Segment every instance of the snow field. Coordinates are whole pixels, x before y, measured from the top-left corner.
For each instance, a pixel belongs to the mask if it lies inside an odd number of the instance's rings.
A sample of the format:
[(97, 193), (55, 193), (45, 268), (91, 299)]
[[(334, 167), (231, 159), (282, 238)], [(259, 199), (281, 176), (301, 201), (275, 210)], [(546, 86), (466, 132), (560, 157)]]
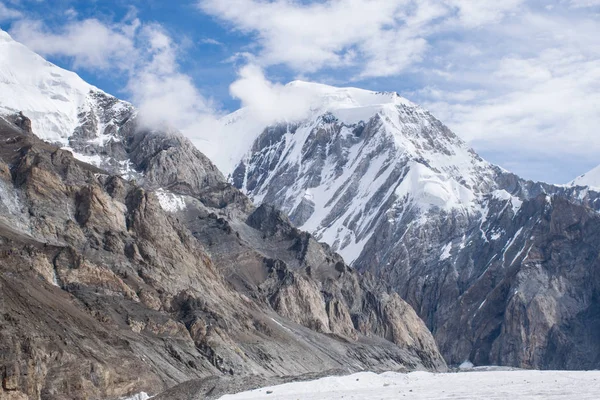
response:
[(344, 377), (329, 377), (309, 382), (298, 382), (231, 395), (222, 396), (221, 400), (265, 399), (274, 400), (366, 400), (419, 399), (436, 400), (447, 399), (460, 400), (494, 400), (498, 399), (547, 400), (563, 399), (592, 400), (600, 400), (600, 371), (583, 372), (579, 371), (527, 371), (523, 370), (505, 371), (477, 371), (437, 374), (425, 372), (416, 372), (405, 374), (387, 372), (380, 375), (373, 373), (360, 373)]

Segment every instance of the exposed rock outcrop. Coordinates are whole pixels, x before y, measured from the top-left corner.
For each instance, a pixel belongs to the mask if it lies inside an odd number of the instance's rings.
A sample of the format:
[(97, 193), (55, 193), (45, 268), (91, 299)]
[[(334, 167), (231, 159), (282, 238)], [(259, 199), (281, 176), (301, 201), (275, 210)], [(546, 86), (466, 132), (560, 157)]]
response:
[[(341, 105), (298, 122), (274, 124), (263, 129), (229, 178), (258, 204), (271, 204), (287, 213), (294, 224), (332, 246), (358, 271), (368, 272), (390, 284), (416, 311), (431, 329), (448, 363), (459, 364), (468, 359), (478, 365), (496, 364), (524, 368), (581, 369), (600, 368), (599, 338), (593, 333), (597, 326), (600, 239), (596, 236), (600, 194), (585, 187), (562, 187), (526, 181), (483, 160), (464, 142), (427, 111), (415, 104), (396, 104), (389, 94), (318, 86), (324, 102), (341, 97)], [(245, 119), (234, 121), (244, 133)]]
[[(311, 236), (292, 227), (286, 217), (268, 206), (254, 210), (245, 196), (227, 184), (215, 168), (186, 139), (145, 135), (128, 150), (139, 151), (136, 166), (146, 188), (74, 159), (68, 151), (59, 150), (0, 118), (0, 201), (3, 212), (0, 221), (0, 369), (3, 379), (2, 398), (116, 398), (143, 391), (154, 394), (184, 381), (216, 375), (241, 376), (291, 376), (339, 369), (406, 370), (419, 369), (442, 370), (446, 367), (426, 326), (406, 303), (371, 277), (362, 277), (327, 247), (316, 242)], [(169, 186), (186, 205), (174, 213), (163, 210), (160, 195), (147, 189), (160, 185)]]

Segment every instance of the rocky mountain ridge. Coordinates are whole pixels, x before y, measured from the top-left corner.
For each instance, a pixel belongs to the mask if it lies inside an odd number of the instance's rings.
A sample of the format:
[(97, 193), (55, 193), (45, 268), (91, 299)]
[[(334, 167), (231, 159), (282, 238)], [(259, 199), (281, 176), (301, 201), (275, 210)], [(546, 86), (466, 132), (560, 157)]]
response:
[[(256, 140), (231, 175), (234, 185), (246, 193), (258, 204), (272, 204), (289, 214), (293, 223), (328, 243), (359, 271), (368, 271), (390, 283), (417, 311), (433, 332), (447, 361), (454, 365), (469, 359), (479, 365), (495, 364), (529, 368), (598, 368), (598, 340), (580, 342), (573, 337), (589, 337), (595, 325), (599, 284), (597, 277), (599, 244), (589, 224), (595, 225), (600, 207), (598, 192), (579, 186), (559, 186), (527, 181), (483, 160), (459, 138), (426, 110), (409, 102), (384, 101), (379, 105), (364, 104), (358, 99), (351, 106), (330, 104), (327, 112), (299, 121), (284, 122), (265, 127), (256, 134)], [(237, 121), (241, 133), (245, 124), (243, 119)], [(577, 322), (591, 318), (588, 325)], [(330, 88), (335, 94), (345, 89)]]
[(141, 391), (155, 393), (186, 380), (214, 375), (298, 375), (334, 369), (442, 369), (446, 367), (428, 330), (408, 305), (372, 278), (358, 276), (340, 257), (291, 225), (285, 216), (266, 205), (255, 209), (241, 193), (221, 182), (221, 186), (183, 187), (177, 196), (186, 206), (171, 214), (163, 210), (160, 195), (72, 158), (70, 153), (44, 143), (1, 119), (3, 172), (2, 187), (2, 319), (0, 326), (3, 346), (2, 367), (5, 382), (3, 395), (27, 398), (112, 398)]
[[(598, 194), (583, 187), (560, 187), (526, 181), (484, 161), (430, 113), (393, 93), (376, 93), (295, 82), (327, 100), (315, 102), (308, 120), (282, 123), (249, 132), (244, 109), (226, 119), (230, 130), (255, 140), (236, 169), (224, 172), (261, 207), (255, 208), (243, 193), (231, 186), (213, 164), (175, 131), (138, 129), (135, 111), (131, 106), (95, 89), (83, 93), (98, 106), (78, 108), (76, 123), (57, 143), (100, 168), (84, 167), (96, 174), (116, 174), (138, 182), (125, 184), (145, 191), (153, 216), (138, 229), (146, 234), (166, 222), (158, 214), (177, 219), (184, 233), (145, 237), (135, 230), (123, 238), (127, 277), (139, 275), (138, 263), (148, 263), (161, 278), (140, 276), (160, 305), (156, 313), (124, 311), (120, 294), (103, 313), (122, 327), (135, 351), (126, 350), (127, 358), (139, 363), (139, 353), (151, 354), (148, 376), (134, 387), (124, 385), (109, 393), (106, 384), (73, 378), (76, 383), (38, 380), (39, 387), (75, 385), (81, 393), (101, 393), (108, 398), (144, 388), (152, 392), (186, 380), (213, 374), (295, 374), (347, 367), (361, 369), (443, 368), (443, 363), (424, 327), (402, 300), (379, 281), (393, 286), (433, 331), (445, 358), (451, 363), (501, 364), (531, 368), (598, 368), (599, 343), (594, 334), (598, 326)], [(170, 332), (165, 339), (175, 350), (174, 360), (157, 351), (156, 320), (182, 323), (180, 348), (170, 341), (178, 336)], [(214, 292), (194, 292), (176, 305), (168, 298), (187, 288), (191, 270), (193, 286), (211, 286), (229, 301), (215, 313), (201, 296), (212, 298)], [(8, 225), (30, 227), (31, 220), (16, 196), (7, 194), (3, 214), (16, 216)], [(180, 235), (202, 246), (173, 263), (171, 250)], [(69, 226), (88, 220), (90, 206), (82, 205), (80, 214), (65, 214), (50, 225)], [(79, 301), (107, 283), (97, 278), (85, 293), (66, 290)], [(120, 241), (94, 236), (96, 246), (121, 249)], [(92, 198), (114, 198), (112, 186), (102, 183)], [(191, 262), (209, 258), (216, 281)], [(162, 288), (162, 276), (184, 275), (167, 289)], [(285, 211), (295, 225), (316, 234), (317, 240), (293, 227), (277, 207)], [(71, 172), (60, 163), (58, 181), (69, 179)], [(121, 211), (134, 190), (116, 200)], [(43, 237), (46, 244), (57, 234), (48, 227)], [(204, 360), (200, 368), (190, 371), (188, 361)], [(55, 208), (90, 196), (69, 197)], [(114, 263), (112, 255), (95, 263), (101, 266)], [(33, 265), (20, 254), (13, 264)], [(27, 131), (27, 122), (16, 117), (15, 122)], [(99, 222), (92, 219), (93, 230), (103, 231)], [(145, 337), (128, 338), (137, 329)], [(83, 352), (64, 356), (81, 360)], [(20, 353), (8, 360), (27, 360)], [(331, 250), (340, 252), (350, 267)], [(142, 239), (151, 243), (143, 246), (135, 242)], [(35, 115), (55, 114), (47, 109)], [(98, 365), (112, 366), (109, 359)], [(316, 242), (327, 241), (331, 249)]]
[[(327, 246), (317, 242), (312, 236), (293, 227), (286, 216), (270, 206), (254, 207), (247, 197), (228, 183), (216, 167), (179, 132), (141, 129), (134, 108), (93, 88), (84, 95), (99, 107), (80, 108), (72, 131), (35, 131), (49, 126), (39, 122), (61, 117), (44, 104), (31, 120), (26, 112), (16, 113), (11, 99), (1, 99), (4, 117), (0, 117), (0, 286), (0, 371), (3, 380), (0, 397), (4, 399), (117, 398), (143, 391), (153, 394), (189, 380), (214, 376), (265, 377), (324, 374), (328, 371), (443, 369), (447, 368), (429, 331), (410, 306), (373, 276), (359, 274)], [(61, 71), (34, 55), (26, 55), (31, 72), (56, 78), (55, 86), (60, 88)], [(24, 86), (21, 91), (36, 94), (39, 87)], [(56, 142), (62, 149), (41, 140), (37, 136)], [(48, 75), (33, 66), (49, 67)], [(0, 85), (16, 85), (5, 80)]]

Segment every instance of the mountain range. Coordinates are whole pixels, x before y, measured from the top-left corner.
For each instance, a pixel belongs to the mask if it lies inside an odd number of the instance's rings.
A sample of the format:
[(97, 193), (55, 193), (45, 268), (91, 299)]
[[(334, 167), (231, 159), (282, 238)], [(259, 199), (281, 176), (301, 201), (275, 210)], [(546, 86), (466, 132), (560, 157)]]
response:
[(371, 276), (359, 275), (326, 245), (292, 226), (286, 216), (267, 204), (256, 208), (245, 195), (229, 184), (213, 163), (177, 131), (141, 127), (135, 107), (83, 82), (78, 76), (54, 66), (2, 33), (0, 44), (1, 149), (0, 154), (0, 365), (3, 381), (0, 397), (13, 399), (118, 398), (142, 392), (156, 394), (180, 384), (194, 386), (198, 395), (215, 390), (215, 377), (247, 377), (246, 389), (280, 376), (309, 376), (363, 370), (446, 370), (446, 366), (428, 329), (410, 306), (384, 284)]
[(375, 92), (296, 81), (288, 84), (308, 96), (311, 105), (301, 119), (258, 122), (246, 108), (221, 119), (229, 145), (210, 152), (212, 161), (175, 129), (166, 125), (149, 128), (140, 123), (137, 108), (81, 80), (77, 75), (49, 63), (0, 31), (0, 167), (1, 309), (0, 326), (2, 394), (14, 398), (116, 398), (144, 391), (155, 394), (174, 386), (184, 390), (211, 390), (210, 376), (246, 376), (248, 387), (275, 377), (365, 370), (446, 370), (446, 363), (494, 364), (526, 368), (589, 369), (600, 367), (600, 304), (600, 224), (597, 173), (591, 172), (564, 186), (527, 181), (484, 160), (426, 110), (392, 92)]
[[(417, 312), (431, 329), (446, 360), (453, 365), (468, 360), (478, 365), (503, 365), (526, 368), (598, 368), (600, 343), (593, 333), (599, 326), (598, 282), (598, 193), (593, 190), (594, 171), (564, 187), (528, 181), (483, 160), (467, 144), (423, 108), (393, 93), (375, 93), (356, 89), (326, 88), (322, 85), (294, 82), (318, 93), (325, 105), (304, 120), (274, 123), (256, 132), (255, 142), (230, 175), (232, 182), (258, 204), (272, 204), (286, 212), (293, 223), (328, 244), (358, 271), (371, 273), (389, 283)], [(237, 118), (238, 132), (244, 132), (245, 120)]]

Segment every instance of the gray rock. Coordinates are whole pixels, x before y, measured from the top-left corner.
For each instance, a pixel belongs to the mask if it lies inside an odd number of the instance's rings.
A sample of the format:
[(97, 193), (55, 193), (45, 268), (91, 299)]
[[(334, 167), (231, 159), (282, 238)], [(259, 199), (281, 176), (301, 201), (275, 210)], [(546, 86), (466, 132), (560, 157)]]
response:
[[(292, 227), (286, 217), (271, 207), (253, 208), (246, 197), (226, 183), (216, 169), (181, 136), (133, 133), (134, 140), (124, 148), (134, 158), (144, 187), (72, 158), (69, 151), (61, 150), (0, 119), (0, 176), (4, 190), (0, 197), (8, 212), (0, 221), (0, 365), (5, 383), (0, 394), (33, 398), (117, 398), (143, 391), (154, 394), (186, 381), (214, 376), (256, 376), (269, 377), (325, 373), (331, 370), (446, 370), (430, 331), (405, 302), (370, 276), (363, 277), (343, 263), (339, 256), (310, 236)], [(175, 214), (164, 211), (152, 188), (166, 185), (185, 200), (186, 207)]]
[(418, 106), (397, 106), (395, 116), (381, 112), (367, 121), (351, 125), (345, 124), (329, 113), (315, 119), (292, 124), (279, 124), (265, 129), (231, 177), (235, 185), (261, 204), (272, 204), (288, 214), (295, 225), (314, 234), (316, 238), (327, 242), (361, 273), (368, 272), (388, 283), (414, 308), (433, 333), (448, 364), (459, 364), (468, 359), (478, 365), (502, 365), (525, 368), (580, 369), (599, 368), (599, 342), (593, 330), (597, 328), (598, 254), (600, 246), (596, 232), (600, 194), (580, 187), (561, 187), (526, 181), (484, 161), (439, 121)]

